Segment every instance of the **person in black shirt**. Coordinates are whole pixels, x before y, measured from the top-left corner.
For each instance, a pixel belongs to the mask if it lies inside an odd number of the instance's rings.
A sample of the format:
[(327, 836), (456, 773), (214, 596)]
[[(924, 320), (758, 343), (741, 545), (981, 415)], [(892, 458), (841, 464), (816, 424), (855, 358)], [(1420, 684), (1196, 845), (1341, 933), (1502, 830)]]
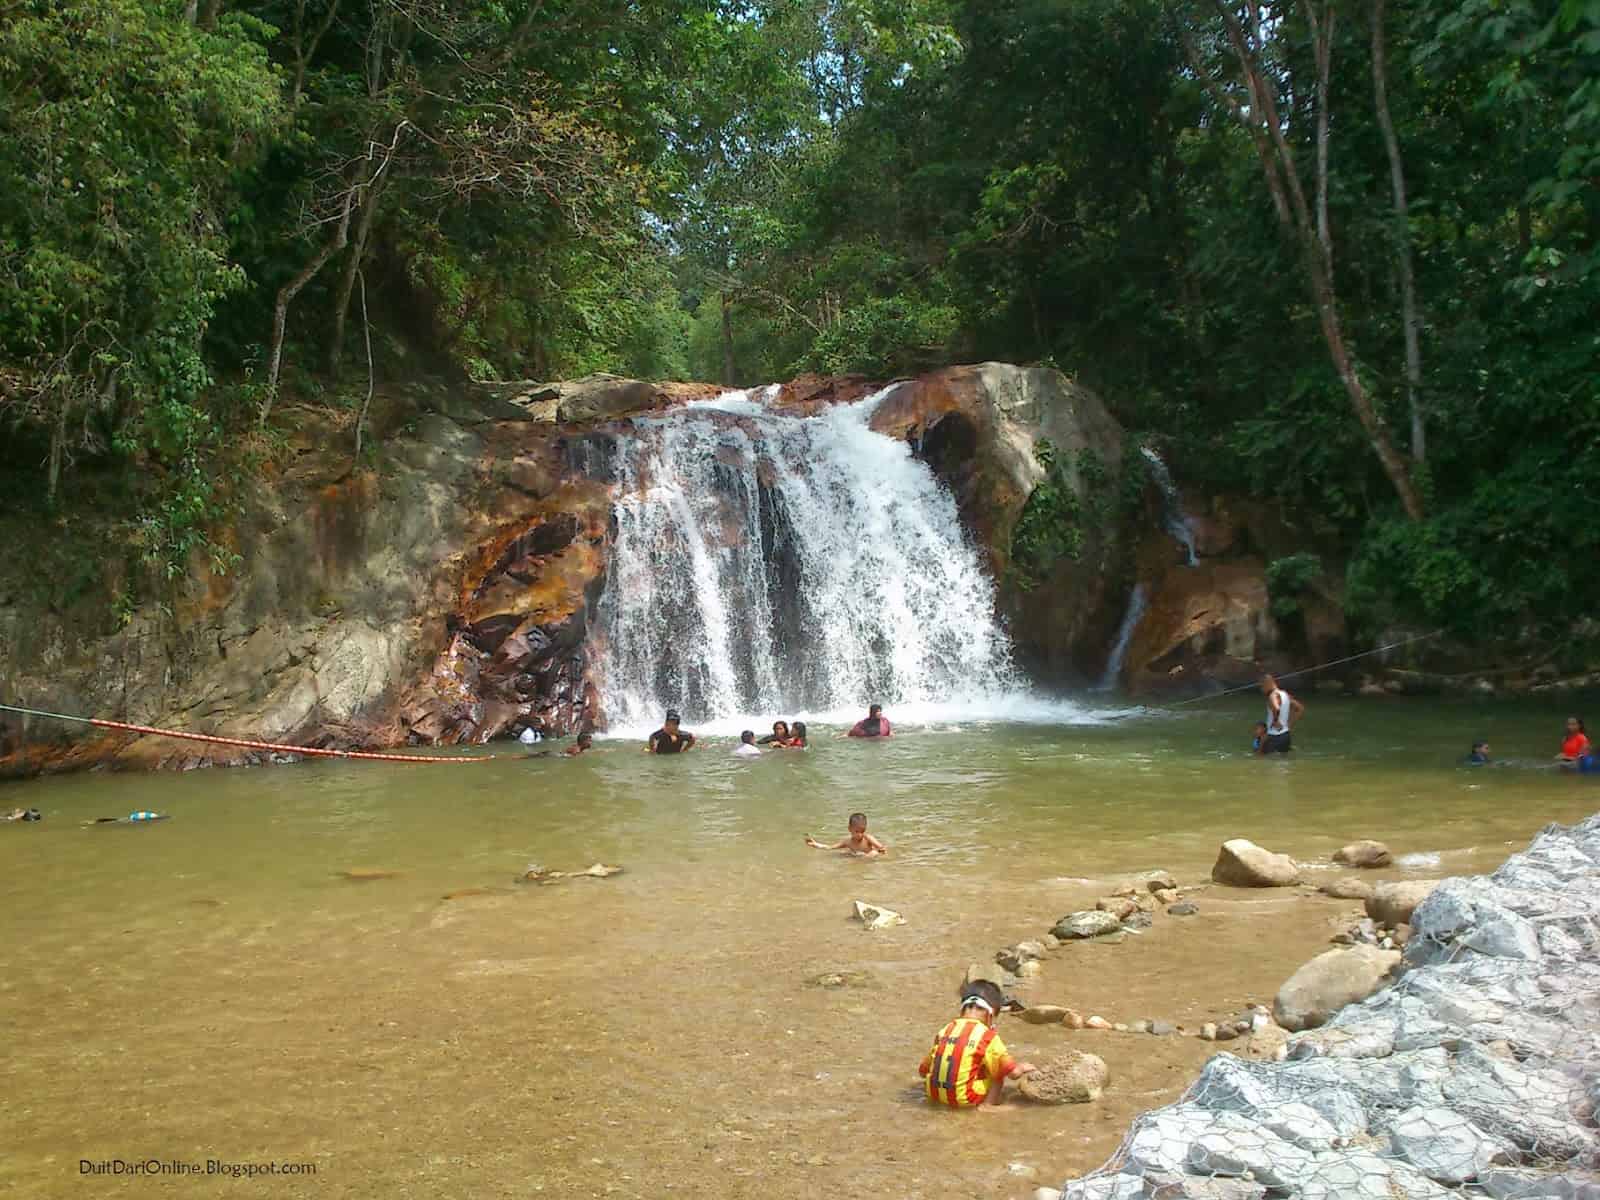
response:
[(771, 734), (764, 736), (757, 740), (757, 745), (766, 745), (775, 744), (781, 746), (785, 745), (789, 742), (791, 735), (789, 725), (783, 720), (774, 721)]
[(669, 710), (666, 714), (664, 726), (651, 734), (645, 747), (646, 753), (659, 754), (675, 754), (685, 752), (693, 748), (696, 742), (695, 734), (680, 729), (680, 715), (675, 711)]

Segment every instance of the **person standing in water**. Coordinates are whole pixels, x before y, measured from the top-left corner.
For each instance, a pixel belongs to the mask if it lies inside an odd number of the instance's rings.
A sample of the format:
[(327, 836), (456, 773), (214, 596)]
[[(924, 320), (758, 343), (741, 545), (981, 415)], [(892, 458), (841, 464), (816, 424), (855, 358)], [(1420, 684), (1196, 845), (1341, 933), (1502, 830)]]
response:
[(789, 724), (781, 719), (773, 722), (771, 734), (762, 736), (758, 741), (757, 745), (785, 745), (789, 740), (791, 736)]
[(696, 744), (695, 734), (680, 729), (681, 715), (672, 709), (666, 713), (663, 727), (652, 733), (648, 740), (645, 751), (652, 754), (677, 754), (691, 750)]
[(1304, 711), (1304, 705), (1279, 686), (1272, 674), (1264, 674), (1260, 680), (1260, 689), (1267, 701), (1266, 734), (1260, 751), (1264, 755), (1276, 753), (1285, 754), (1292, 750), (1291, 732), (1293, 724), (1299, 721)]
[(760, 757), (762, 752), (757, 744), (754, 732), (750, 730), (744, 730), (740, 736), (740, 744), (731, 753), (736, 757)]
[[(1592, 746), (1586, 732), (1585, 724), (1582, 718), (1572, 715), (1566, 722), (1566, 730), (1560, 753), (1557, 757), (1558, 762), (1564, 769), (1592, 770)], [(1591, 765), (1585, 766), (1585, 758), (1591, 759)]]
[(853, 738), (887, 738), (892, 736), (892, 728), (888, 719), (882, 716), (882, 705), (874, 703), (870, 705), (868, 716), (850, 729), (846, 736)]

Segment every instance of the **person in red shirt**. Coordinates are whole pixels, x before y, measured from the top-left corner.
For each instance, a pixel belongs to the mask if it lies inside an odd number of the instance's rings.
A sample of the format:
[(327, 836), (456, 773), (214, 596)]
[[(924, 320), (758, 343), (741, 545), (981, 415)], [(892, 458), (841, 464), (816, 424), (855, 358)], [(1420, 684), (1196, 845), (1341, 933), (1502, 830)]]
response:
[(891, 724), (888, 719), (882, 716), (882, 705), (873, 703), (869, 708), (869, 715), (850, 729), (847, 736), (853, 738), (886, 738), (892, 736)]
[(1558, 761), (1563, 767), (1574, 768), (1580, 765), (1580, 761), (1592, 752), (1591, 744), (1586, 733), (1584, 722), (1580, 717), (1572, 716), (1566, 720), (1566, 736), (1563, 741), (1561, 752), (1558, 756)]

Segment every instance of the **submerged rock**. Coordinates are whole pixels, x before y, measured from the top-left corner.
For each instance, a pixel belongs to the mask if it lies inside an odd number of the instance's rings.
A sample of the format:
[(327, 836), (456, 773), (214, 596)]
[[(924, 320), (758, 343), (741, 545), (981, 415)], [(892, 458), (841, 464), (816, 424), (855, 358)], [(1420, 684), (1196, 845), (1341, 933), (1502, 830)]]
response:
[(1345, 845), (1333, 854), (1333, 862), (1343, 865), (1368, 869), (1386, 867), (1392, 864), (1393, 859), (1389, 850), (1383, 843), (1370, 840), (1362, 840)]
[(1200, 910), (1198, 905), (1190, 901), (1181, 901), (1171, 904), (1167, 909), (1168, 913), (1175, 916), (1188, 916), (1197, 914)]
[(1247, 839), (1238, 838), (1223, 842), (1211, 874), (1213, 881), (1229, 886), (1242, 887), (1268, 887), (1291, 886), (1299, 882), (1299, 870), (1289, 856), (1267, 851)]
[(1274, 1016), (1278, 1024), (1288, 1031), (1299, 1031), (1320, 1026), (1345, 1005), (1364, 999), (1375, 992), (1401, 957), (1399, 951), (1388, 951), (1365, 945), (1357, 945), (1348, 949), (1327, 951), (1306, 963), (1281, 987), (1274, 1001)]
[(906, 923), (904, 918), (896, 912), (858, 900), (853, 902), (853, 915), (867, 930), (878, 930)]
[(1364, 901), (1372, 896), (1375, 890), (1372, 884), (1354, 877), (1342, 877), (1319, 886), (1318, 891), (1332, 898)]
[(1020, 1094), (1035, 1103), (1052, 1104), (1087, 1103), (1098, 1099), (1109, 1082), (1109, 1069), (1103, 1060), (1096, 1055), (1075, 1051), (1069, 1051), (1021, 1077), (1018, 1084)]

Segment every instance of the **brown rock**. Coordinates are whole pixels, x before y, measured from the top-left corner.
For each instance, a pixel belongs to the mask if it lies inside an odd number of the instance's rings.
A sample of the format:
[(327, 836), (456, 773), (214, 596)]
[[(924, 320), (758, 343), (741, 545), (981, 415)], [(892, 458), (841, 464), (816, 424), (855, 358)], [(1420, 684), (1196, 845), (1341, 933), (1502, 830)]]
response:
[(1112, 896), (1102, 898), (1096, 902), (1096, 910), (1111, 914), (1120, 921), (1125, 920), (1140, 910), (1136, 901), (1131, 897)]
[(1338, 864), (1365, 869), (1381, 868), (1392, 865), (1392, 857), (1388, 848), (1381, 843), (1369, 840), (1364, 840), (1351, 843), (1339, 849), (1333, 856), (1333, 861)]
[(1177, 901), (1179, 894), (1175, 889), (1158, 889), (1152, 893), (1154, 900), (1160, 905), (1164, 907), (1171, 905)]
[(1033, 1102), (1049, 1104), (1085, 1103), (1098, 1099), (1109, 1082), (1109, 1071), (1104, 1061), (1095, 1055), (1077, 1051), (1070, 1051), (1021, 1077), (1018, 1085), (1020, 1094)]
[(1085, 1026), (1085, 1019), (1081, 1014), (1074, 1010), (1068, 1009), (1061, 1022), (1065, 1027), (1071, 1030), (1082, 1030)]
[(338, 876), (352, 882), (366, 882), (397, 878), (404, 873), (395, 870), (364, 868), (355, 868), (337, 872)]
[(1029, 1005), (1018, 1014), (1022, 1020), (1028, 1023), (1037, 1025), (1052, 1024), (1061, 1024), (1071, 1010), (1063, 1006), (1044, 1004), (1040, 1005)]
[(1372, 896), (1366, 900), (1366, 914), (1381, 926), (1391, 928), (1410, 923), (1413, 912), (1427, 897), (1441, 881), (1432, 879), (1421, 880), (1385, 882), (1377, 885)]
[(1096, 1015), (1092, 1015), (1084, 1020), (1084, 1028), (1088, 1029), (1103, 1030), (1109, 1030), (1113, 1028), (1112, 1023), (1103, 1017)]
[(1156, 893), (1163, 890), (1174, 891), (1178, 888), (1174, 878), (1169, 872), (1162, 870), (1150, 873), (1145, 880), (1146, 890), (1152, 893)]
[(1289, 1031), (1300, 1031), (1322, 1025), (1341, 1008), (1369, 997), (1381, 986), (1391, 968), (1400, 960), (1400, 953), (1358, 944), (1352, 948), (1326, 951), (1301, 967), (1280, 989), (1274, 1002), (1273, 1013), (1278, 1024)]
[(1215, 882), (1235, 887), (1267, 887), (1290, 886), (1299, 883), (1299, 870), (1288, 856), (1267, 851), (1247, 839), (1239, 838), (1222, 843), (1217, 861), (1212, 870), (1212, 878)]
[(1366, 900), (1373, 895), (1374, 885), (1354, 877), (1342, 877), (1319, 886), (1319, 892), (1335, 899)]

